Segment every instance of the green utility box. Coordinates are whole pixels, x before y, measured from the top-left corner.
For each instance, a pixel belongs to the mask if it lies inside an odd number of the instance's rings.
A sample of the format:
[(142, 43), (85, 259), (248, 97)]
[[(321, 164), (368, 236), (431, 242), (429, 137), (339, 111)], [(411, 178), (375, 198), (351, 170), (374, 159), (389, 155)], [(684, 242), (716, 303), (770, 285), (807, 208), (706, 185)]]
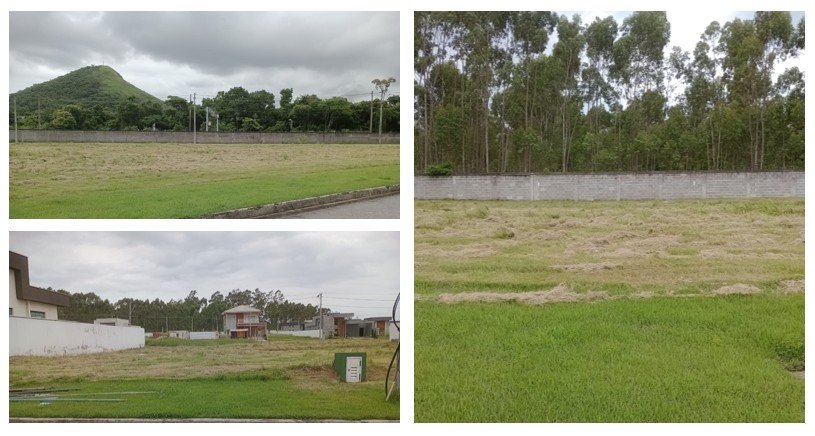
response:
[(365, 352), (347, 352), (345, 353), (335, 353), (334, 362), (334, 369), (339, 376), (340, 380), (350, 383), (361, 382), (366, 380), (367, 357)]

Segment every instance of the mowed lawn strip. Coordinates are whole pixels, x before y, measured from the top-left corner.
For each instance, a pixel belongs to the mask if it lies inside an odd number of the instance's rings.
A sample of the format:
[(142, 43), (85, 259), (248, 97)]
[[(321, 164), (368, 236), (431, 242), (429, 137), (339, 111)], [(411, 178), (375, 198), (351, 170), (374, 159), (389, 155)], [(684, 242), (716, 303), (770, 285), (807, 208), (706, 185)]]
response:
[[(382, 383), (369, 382), (350, 385), (336, 381), (316, 388), (303, 388), (295, 381), (288, 379), (253, 379), (250, 373), (247, 380), (221, 380), (217, 378), (185, 379), (141, 379), (58, 384), (53, 387), (77, 388), (81, 390), (62, 393), (61, 398), (125, 398), (125, 402), (56, 402), (49, 404), (34, 402), (10, 402), (10, 417), (93, 418), (247, 418), (260, 419), (284, 418), (295, 419), (342, 419), (355, 420), (376, 419), (399, 420), (399, 402), (385, 402)], [(143, 394), (115, 394), (118, 392), (148, 392)]]
[[(788, 371), (803, 369), (804, 199), (754, 199), (597, 202), (422, 201), (415, 202), (415, 382), (416, 390), (415, 417), (417, 421), (530, 422), (757, 422), (802, 422), (804, 381)], [(464, 296), (481, 302), (444, 303), (465, 300)]]
[(223, 211), (358, 189), (397, 184), (399, 179), (399, 145), (293, 144), (288, 145), (262, 144), (198, 145), (186, 144), (10, 144), (10, 214), (12, 218), (178, 218), (195, 217)]
[(542, 306), (511, 304), (473, 303), (450, 305), (416, 302), (415, 359), (415, 417), (417, 422), (804, 422), (804, 381), (787, 371), (789, 366), (803, 363), (803, 294), (782, 296), (759, 295), (605, 301), (590, 303), (560, 303)]
[[(146, 348), (75, 356), (45, 357), (17, 356), (10, 358), (10, 383), (12, 388), (50, 387), (73, 389), (54, 393), (61, 398), (113, 398), (127, 401), (106, 403), (60, 401), (47, 404), (36, 402), (10, 402), (10, 417), (129, 418), (207, 418), (376, 419), (399, 419), (399, 401), (384, 402), (384, 377), (396, 343), (381, 339), (342, 339), (321, 341), (313, 339), (272, 336), (269, 341), (233, 340), (190, 341), (169, 339), (149, 340)], [(356, 384), (340, 383), (332, 368), (334, 352), (367, 352), (368, 360), (368, 381)], [(139, 394), (121, 394), (124, 392), (143, 392)]]

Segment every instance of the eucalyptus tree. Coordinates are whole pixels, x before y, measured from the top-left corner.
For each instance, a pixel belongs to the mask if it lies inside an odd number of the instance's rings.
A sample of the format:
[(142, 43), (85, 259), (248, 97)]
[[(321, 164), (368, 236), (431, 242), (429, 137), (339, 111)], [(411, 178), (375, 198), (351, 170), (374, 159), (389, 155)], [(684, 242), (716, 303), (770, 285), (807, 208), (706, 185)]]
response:
[(756, 12), (753, 20), (745, 20), (735, 19), (724, 26), (721, 45), (726, 54), (723, 65), (725, 72), (728, 76), (728, 92), (731, 100), (738, 104), (743, 114), (748, 136), (749, 170), (763, 170), (766, 150), (766, 109), (772, 86), (772, 75), (776, 62), (796, 52), (799, 39), (793, 26), (789, 12)]
[(561, 163), (561, 172), (566, 173), (568, 169), (570, 143), (575, 133), (576, 119), (581, 111), (581, 107), (579, 95), (579, 83), (582, 53), (585, 47), (585, 38), (579, 15), (575, 14), (570, 21), (566, 16), (562, 16), (558, 19), (557, 28), (558, 42), (554, 45), (552, 55), (559, 79), (558, 90), (560, 97), (560, 108), (561, 146), (562, 150)]

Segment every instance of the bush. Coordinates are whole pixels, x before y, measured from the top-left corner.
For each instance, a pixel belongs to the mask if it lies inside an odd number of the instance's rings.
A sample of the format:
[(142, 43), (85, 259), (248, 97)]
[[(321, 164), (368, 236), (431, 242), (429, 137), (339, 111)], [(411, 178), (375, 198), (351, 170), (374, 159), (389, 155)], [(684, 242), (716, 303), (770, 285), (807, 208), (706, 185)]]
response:
[(445, 164), (431, 165), (427, 167), (426, 174), (429, 176), (435, 176), (433, 177), (442, 176), (451, 176), (453, 173), (453, 163), (443, 163)]

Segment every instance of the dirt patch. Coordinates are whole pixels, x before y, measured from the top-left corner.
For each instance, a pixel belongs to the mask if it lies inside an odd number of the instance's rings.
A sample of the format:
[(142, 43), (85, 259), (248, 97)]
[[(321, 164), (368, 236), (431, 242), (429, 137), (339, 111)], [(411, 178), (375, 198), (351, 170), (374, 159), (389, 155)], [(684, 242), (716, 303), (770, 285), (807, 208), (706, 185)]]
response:
[(757, 287), (752, 285), (742, 284), (735, 284), (721, 287), (710, 292), (715, 295), (747, 295), (760, 293), (762, 291)]
[(790, 373), (794, 376), (803, 380), (805, 379), (805, 371), (803, 370), (799, 370), (801, 371), (790, 371)]
[(599, 263), (586, 263), (566, 265), (554, 265), (550, 268), (558, 271), (575, 272), (594, 272), (598, 271), (611, 270), (618, 267), (619, 265), (607, 262), (603, 262)]
[(800, 293), (805, 291), (804, 279), (799, 280), (785, 280), (780, 283), (780, 290), (785, 293)]
[(440, 294), (438, 298), (438, 302), (450, 304), (469, 302), (508, 302), (513, 301), (526, 304), (535, 305), (563, 302), (576, 302), (589, 301), (609, 298), (609, 294), (604, 291), (592, 291), (584, 293), (577, 293), (570, 291), (568, 287), (562, 284), (550, 290), (512, 293), (478, 292), (450, 294)]
[(637, 292), (630, 295), (629, 298), (634, 299), (643, 299), (652, 298), (656, 296), (657, 295), (653, 292), (649, 291), (639, 291), (641, 292)]

